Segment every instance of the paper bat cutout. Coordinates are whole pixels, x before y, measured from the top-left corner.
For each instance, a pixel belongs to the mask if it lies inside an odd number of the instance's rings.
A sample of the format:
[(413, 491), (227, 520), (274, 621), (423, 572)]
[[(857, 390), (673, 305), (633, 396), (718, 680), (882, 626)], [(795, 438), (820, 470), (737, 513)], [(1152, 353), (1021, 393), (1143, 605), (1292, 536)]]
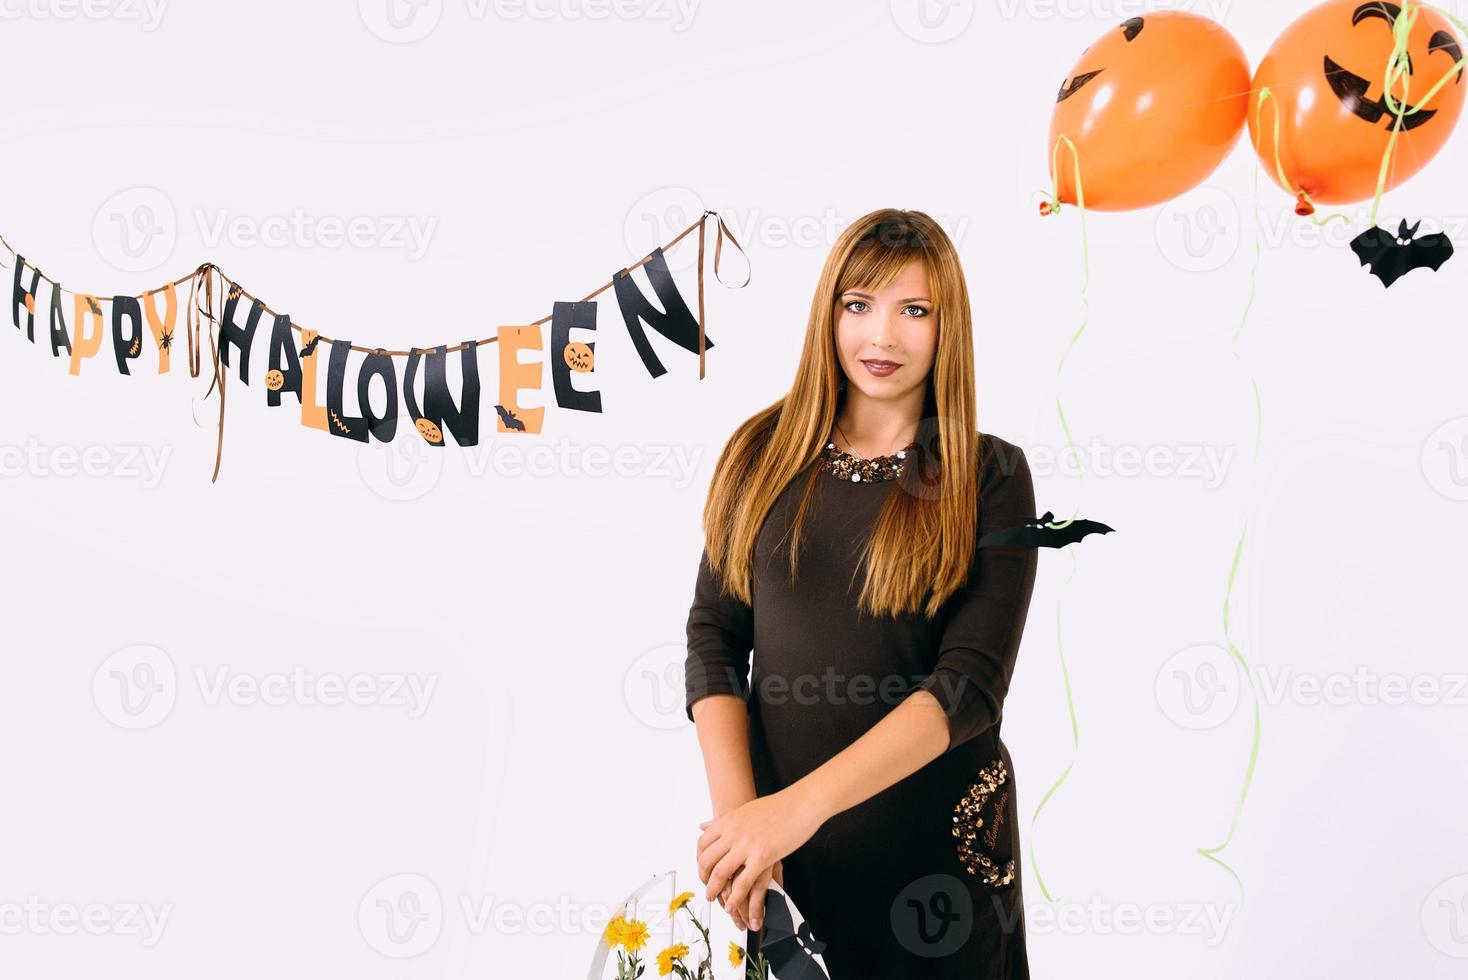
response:
[(1369, 266), (1371, 273), (1379, 278), (1385, 287), (1390, 287), (1395, 281), (1414, 269), (1424, 267), (1437, 271), (1453, 254), (1453, 246), (1447, 234), (1436, 233), (1414, 238), (1421, 224), (1420, 220), (1409, 228), (1406, 221), (1402, 219), (1396, 236), (1376, 226), (1366, 230), (1351, 241), (1350, 246), (1363, 266)]
[(312, 337), (310, 341), (301, 349), (298, 356), (302, 358), (310, 357), (315, 351), (320, 338), (320, 334)]
[(783, 891), (773, 885), (767, 889), (763, 927), (758, 933), (746, 931), (746, 948), (749, 954), (762, 953), (769, 965), (771, 980), (829, 980), (822, 960), (817, 957), (825, 950), (825, 944), (813, 935), (809, 926), (800, 916)]
[(527, 431), (524, 422), (520, 419), (511, 411), (499, 404), (495, 404), (495, 408), (497, 413), (508, 430), (517, 431)]
[(1058, 548), (1081, 540), (1091, 533), (1108, 534), (1115, 529), (1096, 521), (1077, 519), (1059, 529), (1044, 526), (1055, 521), (1052, 512), (1047, 511), (1043, 516), (1026, 522), (1020, 526), (992, 531), (982, 536), (976, 546), (981, 548), (992, 545), (1017, 545), (1025, 547), (1045, 547)]

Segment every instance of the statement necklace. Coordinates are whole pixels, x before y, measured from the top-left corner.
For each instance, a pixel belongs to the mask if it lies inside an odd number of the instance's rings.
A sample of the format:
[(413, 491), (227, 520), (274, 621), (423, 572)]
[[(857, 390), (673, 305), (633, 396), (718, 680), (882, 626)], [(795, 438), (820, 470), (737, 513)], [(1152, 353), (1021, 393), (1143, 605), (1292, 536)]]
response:
[(826, 470), (839, 478), (852, 482), (877, 482), (894, 479), (901, 475), (909, 451), (918, 444), (914, 441), (893, 453), (867, 459), (841, 449), (832, 441), (828, 441), (822, 452), (822, 464)]

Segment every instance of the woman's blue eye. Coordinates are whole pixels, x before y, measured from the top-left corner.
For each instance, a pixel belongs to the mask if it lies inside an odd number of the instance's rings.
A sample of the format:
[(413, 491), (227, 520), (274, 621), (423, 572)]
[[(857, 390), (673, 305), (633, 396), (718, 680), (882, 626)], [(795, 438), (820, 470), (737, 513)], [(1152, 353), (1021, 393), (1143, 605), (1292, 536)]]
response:
[(923, 307), (915, 305), (911, 305), (905, 308), (906, 311), (917, 310), (917, 317), (926, 316), (928, 311)]
[(847, 309), (852, 312), (863, 312), (852, 308), (858, 306), (864, 307), (867, 305), (862, 301), (858, 300), (856, 301), (851, 301), (846, 304)]

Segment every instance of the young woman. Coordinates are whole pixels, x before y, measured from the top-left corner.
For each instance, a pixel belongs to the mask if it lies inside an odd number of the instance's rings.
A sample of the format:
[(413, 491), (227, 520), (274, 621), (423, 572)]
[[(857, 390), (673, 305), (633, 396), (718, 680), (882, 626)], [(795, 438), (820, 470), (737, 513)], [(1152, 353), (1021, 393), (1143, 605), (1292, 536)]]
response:
[(769, 881), (779, 882), (803, 914), (834, 980), (845, 978), (1027, 977), (1013, 766), (998, 732), (1033, 587), (1037, 553), (1017, 546), (975, 548), (979, 535), (1036, 517), (1028, 463), (1017, 446), (977, 430), (971, 310), (964, 276), (950, 238), (923, 212), (886, 209), (867, 215), (845, 231), (830, 253), (815, 292), (798, 369), (789, 393), (739, 426), (720, 454), (704, 512), (705, 544), (687, 624), (686, 703), (700, 742), (714, 812), (696, 843), (699, 875), (740, 926), (759, 930)]

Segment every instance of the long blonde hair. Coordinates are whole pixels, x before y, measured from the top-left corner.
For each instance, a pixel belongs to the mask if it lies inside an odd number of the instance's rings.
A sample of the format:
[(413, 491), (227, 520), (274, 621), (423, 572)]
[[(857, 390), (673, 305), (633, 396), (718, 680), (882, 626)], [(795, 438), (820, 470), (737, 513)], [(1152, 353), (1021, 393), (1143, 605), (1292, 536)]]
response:
[[(727, 593), (752, 604), (752, 577), (758, 533), (780, 493), (806, 466), (818, 458), (830, 432), (846, 380), (835, 351), (835, 327), (839, 298), (849, 289), (872, 291), (888, 286), (914, 258), (926, 267), (937, 326), (937, 342), (917, 442), (861, 553), (867, 573), (856, 608), (875, 617), (918, 611), (931, 618), (967, 577), (974, 556), (979, 466), (971, 308), (964, 275), (952, 241), (925, 212), (884, 208), (868, 214), (845, 229), (828, 256), (815, 291), (795, 380), (787, 394), (740, 425), (720, 452), (702, 517), (709, 563)], [(796, 579), (801, 529), (822, 472), (818, 465), (807, 480), (796, 516), (788, 531), (791, 578)]]

